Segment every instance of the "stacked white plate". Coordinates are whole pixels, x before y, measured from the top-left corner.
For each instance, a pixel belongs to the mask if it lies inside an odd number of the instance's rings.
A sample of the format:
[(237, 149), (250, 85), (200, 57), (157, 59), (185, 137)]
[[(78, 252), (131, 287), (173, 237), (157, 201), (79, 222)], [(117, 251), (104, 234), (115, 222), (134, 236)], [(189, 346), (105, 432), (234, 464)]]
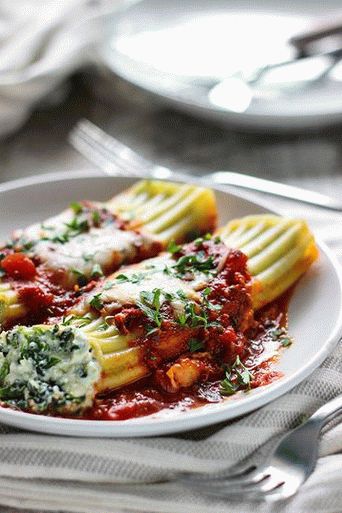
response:
[[(341, 8), (341, 0), (290, 0), (286, 2), (275, 2), (271, 0), (205, 0), (175, 0), (168, 2), (161, 0), (143, 0), (126, 11), (117, 25), (117, 20), (113, 20), (112, 36), (101, 50), (101, 57), (112, 71), (135, 85), (156, 95), (163, 101), (185, 111), (230, 124), (251, 128), (261, 128), (277, 130), (320, 126), (342, 121), (342, 63), (337, 64), (326, 79), (308, 87), (300, 87), (295, 90), (273, 87), (271, 91), (256, 92), (251, 101), (246, 98), (238, 83), (236, 89), (231, 85), (219, 95), (208, 95), (207, 82), (222, 80), (243, 70), (250, 70), (268, 64), (293, 58), (295, 52), (288, 41), (291, 36), (302, 32), (330, 16), (334, 17)], [(319, 68), (319, 63), (313, 63), (313, 75)]]

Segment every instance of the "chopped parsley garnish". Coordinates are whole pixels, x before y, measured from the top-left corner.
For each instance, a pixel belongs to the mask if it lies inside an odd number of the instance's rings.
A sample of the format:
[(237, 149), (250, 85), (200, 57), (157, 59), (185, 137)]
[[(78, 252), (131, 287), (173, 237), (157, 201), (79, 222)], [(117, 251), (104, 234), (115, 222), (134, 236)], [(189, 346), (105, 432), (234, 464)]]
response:
[(125, 274), (121, 274), (117, 276), (115, 277), (117, 278), (115, 278), (118, 283), (124, 283), (129, 282), (129, 280), (128, 276), (124, 275)]
[(287, 347), (291, 345), (293, 341), (292, 340), (287, 334), (285, 327), (280, 327), (277, 325), (268, 330), (267, 333), (271, 338), (274, 341), (278, 341), (283, 347)]
[(89, 262), (93, 260), (95, 255), (95, 253), (83, 253), (82, 257), (85, 262)]
[(86, 276), (83, 272), (79, 270), (74, 268), (75, 269), (71, 269), (71, 272), (75, 275), (77, 280), (77, 284), (81, 287), (85, 286), (87, 284), (88, 280)]
[(163, 321), (162, 316), (160, 312), (160, 308), (162, 303), (161, 300), (162, 290), (155, 288), (152, 292), (146, 291), (142, 291), (140, 294), (140, 301), (137, 301), (137, 305), (154, 325), (159, 329)]
[(144, 279), (146, 276), (146, 274), (142, 273), (135, 273), (128, 276), (123, 274), (118, 275), (116, 278), (115, 277), (117, 283), (128, 283), (126, 282), (135, 283), (139, 283), (144, 280)]
[(212, 236), (209, 232), (202, 237), (200, 237), (194, 240), (194, 244), (198, 247), (202, 245), (205, 241), (211, 240)]
[(227, 367), (225, 371), (225, 378), (221, 381), (220, 386), (220, 393), (223, 395), (232, 395), (241, 390), (245, 391), (249, 391), (251, 387), (251, 383), (253, 379), (253, 375), (244, 364), (243, 364), (240, 359), (238, 355), (235, 361), (232, 365)]
[(174, 240), (171, 240), (168, 245), (167, 250), (169, 253), (174, 254), (178, 252), (182, 249), (182, 246), (176, 244)]
[(94, 225), (98, 226), (100, 224), (101, 220), (101, 215), (99, 211), (98, 210), (94, 210), (92, 214), (92, 218)]
[(101, 293), (97, 293), (99, 294), (94, 295), (90, 302), (89, 303), (93, 308), (97, 310), (101, 310), (103, 306), (103, 304), (101, 298)]
[(144, 280), (144, 279), (146, 276), (146, 274), (142, 273), (135, 273), (128, 276), (123, 274), (118, 275), (116, 278), (115, 277), (117, 283), (135, 283), (135, 284), (139, 283)]
[(215, 265), (213, 256), (206, 257), (205, 253), (200, 251), (196, 254), (185, 255), (179, 258), (176, 263), (171, 267), (177, 271), (177, 277), (182, 277), (188, 273), (192, 273), (196, 271), (205, 273), (207, 274), (214, 269)]
[(70, 207), (76, 215), (80, 214), (83, 210), (83, 208), (81, 204), (77, 202), (72, 202), (70, 205)]
[(64, 326), (68, 326), (73, 324), (79, 328), (83, 327), (92, 322), (92, 318), (85, 316), (80, 317), (73, 315), (68, 315), (62, 318), (62, 325)]
[(292, 340), (290, 337), (284, 337), (280, 339), (280, 342), (283, 347), (287, 347), (291, 345), (293, 341)]
[(91, 273), (91, 277), (94, 278), (103, 276), (103, 272), (101, 267), (100, 265), (96, 263), (93, 267)]
[(184, 317), (180, 320), (180, 324), (188, 326), (192, 328), (197, 327), (207, 327), (208, 323), (208, 319), (206, 314), (200, 306), (193, 302), (187, 302), (184, 307)]
[[(89, 225), (87, 220), (85, 219), (79, 219), (78, 217), (74, 217), (69, 223), (65, 223), (65, 225), (70, 231), (69, 237), (70, 236), (74, 236), (85, 232), (89, 229)], [(72, 233), (75, 232), (75, 235)]]
[(41, 240), (51, 240), (52, 242), (64, 244), (69, 241), (69, 237), (68, 233), (63, 233), (65, 234), (59, 234), (51, 238), (47, 237), (45, 237)]
[(193, 339), (190, 339), (188, 343), (188, 347), (190, 352), (196, 352), (201, 350), (204, 348), (204, 344), (203, 341), (192, 338)]
[(58, 232), (55, 227), (46, 227), (42, 225), (42, 229), (51, 231), (51, 234), (45, 236), (41, 240), (48, 240), (57, 243), (63, 244), (67, 243), (70, 239), (88, 231), (91, 227), (93, 222), (94, 226), (99, 226), (101, 222), (101, 215), (99, 210), (95, 210), (91, 212), (91, 218), (92, 222), (87, 219), (87, 212), (81, 203), (75, 203), (71, 203), (70, 207), (74, 214), (74, 217), (68, 222), (64, 223), (65, 227), (65, 231)]
[(163, 271), (166, 275), (171, 276), (172, 274), (172, 269), (168, 266), (166, 264), (163, 270)]
[(109, 290), (114, 286), (114, 282), (112, 281), (109, 281), (105, 282), (103, 286), (103, 290)]
[(164, 292), (163, 290), (156, 288), (152, 292), (143, 290), (140, 294), (140, 299), (136, 304), (152, 322), (154, 327), (160, 328), (163, 318), (162, 313), (160, 310), (163, 300), (170, 302), (181, 302), (182, 308), (180, 314), (177, 307), (177, 316), (174, 321), (182, 327), (197, 328), (221, 327), (221, 323), (214, 321), (210, 321), (209, 316), (209, 310), (220, 310), (222, 305), (216, 305), (207, 300), (207, 296), (212, 289), (207, 288), (202, 295), (203, 303), (200, 304), (192, 300), (180, 289), (175, 293)]
[(212, 291), (212, 290), (209, 286), (202, 291), (203, 302), (205, 306), (206, 307), (210, 310), (216, 311), (220, 311), (222, 309), (222, 305), (220, 304), (216, 304), (208, 300), (208, 297)]

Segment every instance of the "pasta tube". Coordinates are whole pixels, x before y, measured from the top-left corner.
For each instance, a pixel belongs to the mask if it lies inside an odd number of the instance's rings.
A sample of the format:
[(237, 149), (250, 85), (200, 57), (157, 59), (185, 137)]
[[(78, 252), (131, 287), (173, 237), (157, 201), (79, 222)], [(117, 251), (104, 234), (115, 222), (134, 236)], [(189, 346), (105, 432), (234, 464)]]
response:
[(165, 243), (171, 240), (178, 242), (192, 239), (201, 234), (211, 232), (216, 224), (217, 217), (216, 202), (214, 194), (211, 190), (193, 185), (168, 182), (144, 180), (136, 184), (128, 190), (113, 198), (108, 204), (109, 208), (123, 217), (131, 221), (133, 225), (142, 226), (149, 232), (155, 234), (157, 238)]
[[(10, 282), (7, 278), (18, 278), (30, 287), (34, 285), (42, 289), (41, 281), (44, 280), (44, 295), (46, 291), (47, 277), (52, 296), (58, 294), (51, 285), (58, 285), (67, 290), (85, 286), (89, 281), (108, 275), (122, 265), (143, 260), (156, 255), (167, 246), (170, 241), (182, 242), (212, 230), (216, 225), (216, 209), (215, 196), (211, 190), (196, 186), (154, 181), (141, 181), (108, 202), (101, 204), (87, 201), (71, 204), (69, 208), (60, 214), (45, 221), (15, 232), (10, 242), (3, 246), (0, 265), (4, 274), (0, 288), (0, 323), (3, 324), (17, 318), (22, 318), (32, 311), (32, 296), (26, 303), (19, 293), (15, 282)], [(25, 258), (30, 260), (26, 262), (27, 270), (23, 267)]]
[(217, 232), (228, 247), (240, 249), (248, 258), (248, 269), (253, 277), (253, 286), (252, 295), (254, 308), (258, 309), (277, 298), (296, 282), (308, 269), (318, 256), (318, 250), (313, 237), (305, 221), (296, 219), (284, 218), (272, 215), (257, 215), (233, 220)]

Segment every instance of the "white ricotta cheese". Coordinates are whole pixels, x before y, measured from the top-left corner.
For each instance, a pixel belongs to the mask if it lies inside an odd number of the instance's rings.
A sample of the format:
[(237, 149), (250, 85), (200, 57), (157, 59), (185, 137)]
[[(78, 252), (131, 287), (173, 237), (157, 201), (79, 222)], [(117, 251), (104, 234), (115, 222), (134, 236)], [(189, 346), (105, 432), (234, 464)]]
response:
[(88, 341), (84, 334), (76, 328), (57, 326), (40, 326), (26, 327), (20, 326), (8, 332), (2, 332), (0, 339), (0, 400), (15, 406), (37, 412), (42, 412), (50, 408), (65, 413), (76, 413), (91, 405), (95, 394), (95, 385), (99, 378), (101, 370), (99, 364), (94, 358)]

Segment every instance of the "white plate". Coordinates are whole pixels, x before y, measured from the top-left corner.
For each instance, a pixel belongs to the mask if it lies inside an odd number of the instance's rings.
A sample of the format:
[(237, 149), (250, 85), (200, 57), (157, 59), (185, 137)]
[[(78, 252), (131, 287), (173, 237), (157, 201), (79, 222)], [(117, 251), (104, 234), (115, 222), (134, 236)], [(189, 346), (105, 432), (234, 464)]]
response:
[[(284, 351), (276, 368), (284, 373), (284, 377), (269, 385), (227, 400), (223, 403), (206, 405), (190, 411), (167, 415), (163, 413), (126, 421), (92, 421), (54, 418), (23, 413), (0, 407), (0, 421), (20, 428), (62, 435), (112, 437), (162, 435), (201, 427), (233, 418), (251, 411), (275, 399), (292, 388), (306, 377), (321, 363), (334, 347), (342, 335), (342, 280), (340, 267), (335, 258), (324, 245), (320, 244), (320, 259), (305, 276), (297, 287), (290, 303), (289, 316), (289, 330), (296, 342)], [(105, 200), (130, 185), (135, 180), (128, 178), (109, 178), (92, 171), (40, 176), (14, 181), (0, 186), (0, 240), (6, 238), (12, 229), (38, 221), (60, 211), (72, 201), (87, 199)], [(234, 217), (267, 212), (268, 210), (239, 196), (216, 190), (221, 225)]]
[(207, 92), (197, 86), (184, 84), (184, 78), (197, 79), (214, 78), (220, 80), (241, 69), (253, 69), (263, 65), (288, 59), (295, 54), (287, 42), (291, 36), (302, 31), (319, 19), (341, 9), (341, 0), (289, 0), (285, 3), (272, 0), (193, 0), (175, 0), (168, 2), (161, 0), (144, 0), (126, 11), (117, 25), (117, 19), (113, 21), (112, 35), (101, 51), (101, 58), (111, 70), (130, 82), (158, 96), (164, 101), (188, 112), (230, 124), (253, 128), (266, 128), (276, 130), (294, 128), (315, 127), (342, 120), (342, 63), (321, 86), (310, 87), (296, 93), (286, 94), (274, 93), (257, 97), (247, 107), (242, 94), (231, 93), (236, 99), (235, 105), (229, 98), (228, 110), (222, 107), (222, 98), (209, 100)]

